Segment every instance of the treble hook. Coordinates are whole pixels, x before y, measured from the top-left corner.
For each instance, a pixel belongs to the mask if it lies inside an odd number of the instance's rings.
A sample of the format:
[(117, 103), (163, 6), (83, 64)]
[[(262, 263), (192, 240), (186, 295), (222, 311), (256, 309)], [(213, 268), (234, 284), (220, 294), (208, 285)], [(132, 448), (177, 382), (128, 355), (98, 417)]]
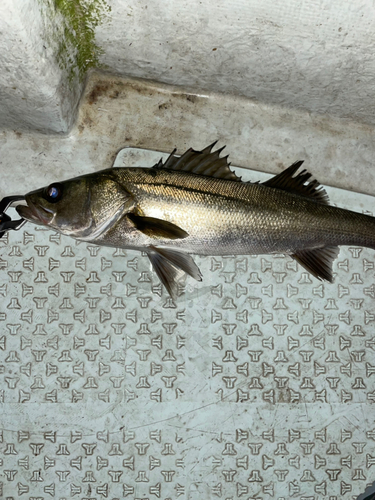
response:
[(8, 196), (3, 198), (0, 202), (0, 238), (2, 238), (5, 233), (10, 230), (17, 230), (21, 228), (27, 221), (23, 218), (16, 220), (12, 220), (10, 216), (5, 213), (8, 208), (15, 202), (19, 201), (24, 200), (24, 196), (18, 195)]

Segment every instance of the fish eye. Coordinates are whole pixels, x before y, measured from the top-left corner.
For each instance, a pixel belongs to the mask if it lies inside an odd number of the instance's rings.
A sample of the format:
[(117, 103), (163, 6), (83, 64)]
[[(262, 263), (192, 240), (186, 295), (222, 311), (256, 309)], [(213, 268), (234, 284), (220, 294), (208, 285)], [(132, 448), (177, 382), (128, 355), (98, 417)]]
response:
[(62, 190), (62, 185), (58, 183), (54, 183), (47, 187), (45, 191), (44, 196), (46, 200), (52, 203), (54, 203), (60, 200), (61, 199), (63, 188)]

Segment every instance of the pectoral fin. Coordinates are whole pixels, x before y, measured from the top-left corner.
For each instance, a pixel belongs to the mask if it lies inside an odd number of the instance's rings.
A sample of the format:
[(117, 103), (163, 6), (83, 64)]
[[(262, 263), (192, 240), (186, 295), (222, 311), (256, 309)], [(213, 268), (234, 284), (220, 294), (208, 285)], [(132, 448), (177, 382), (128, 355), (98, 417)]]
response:
[(148, 248), (148, 256), (156, 273), (172, 298), (176, 298), (177, 295), (178, 281), (185, 273), (188, 274), (198, 281), (202, 281), (202, 276), (198, 267), (190, 255), (173, 250), (160, 249), (150, 245)]
[(296, 261), (317, 278), (331, 282), (333, 281), (332, 272), (332, 264), (339, 252), (339, 247), (328, 246), (320, 249), (306, 250), (299, 251), (291, 255)]
[(156, 238), (177, 239), (181, 239), (186, 238), (189, 234), (184, 230), (178, 226), (170, 222), (161, 219), (149, 217), (141, 216), (137, 215), (133, 213), (130, 213), (126, 216), (131, 220), (138, 230), (150, 237)]

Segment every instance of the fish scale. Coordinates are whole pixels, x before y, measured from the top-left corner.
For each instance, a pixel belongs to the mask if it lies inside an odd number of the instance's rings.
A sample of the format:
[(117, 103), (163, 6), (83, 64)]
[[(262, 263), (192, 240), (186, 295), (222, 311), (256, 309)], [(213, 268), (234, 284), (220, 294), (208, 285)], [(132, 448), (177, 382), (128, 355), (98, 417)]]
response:
[[(335, 245), (346, 245), (375, 246), (375, 227), (374, 218), (365, 215), (326, 205), (279, 190), (269, 188), (260, 184), (240, 183), (233, 181), (206, 178), (177, 171), (162, 171), (158, 177), (150, 175), (147, 169), (120, 169), (112, 174), (132, 192), (142, 213), (151, 217), (163, 217), (184, 229), (190, 234), (186, 239), (169, 241), (168, 246), (177, 247), (189, 252), (208, 255), (290, 253), (303, 249)], [(148, 239), (149, 243), (165, 245), (165, 240)], [(126, 239), (126, 234), (119, 233), (116, 244)], [(140, 244), (147, 244), (140, 233)], [(120, 230), (121, 220), (116, 226)]]

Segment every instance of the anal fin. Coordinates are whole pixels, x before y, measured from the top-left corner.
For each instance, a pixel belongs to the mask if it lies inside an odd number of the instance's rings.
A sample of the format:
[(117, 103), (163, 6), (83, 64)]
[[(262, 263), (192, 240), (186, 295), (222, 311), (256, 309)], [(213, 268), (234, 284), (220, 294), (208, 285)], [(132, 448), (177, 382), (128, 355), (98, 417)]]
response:
[(325, 280), (333, 283), (332, 269), (332, 265), (339, 252), (339, 248), (334, 246), (328, 246), (326, 247), (299, 251), (291, 255), (297, 262), (318, 279)]

